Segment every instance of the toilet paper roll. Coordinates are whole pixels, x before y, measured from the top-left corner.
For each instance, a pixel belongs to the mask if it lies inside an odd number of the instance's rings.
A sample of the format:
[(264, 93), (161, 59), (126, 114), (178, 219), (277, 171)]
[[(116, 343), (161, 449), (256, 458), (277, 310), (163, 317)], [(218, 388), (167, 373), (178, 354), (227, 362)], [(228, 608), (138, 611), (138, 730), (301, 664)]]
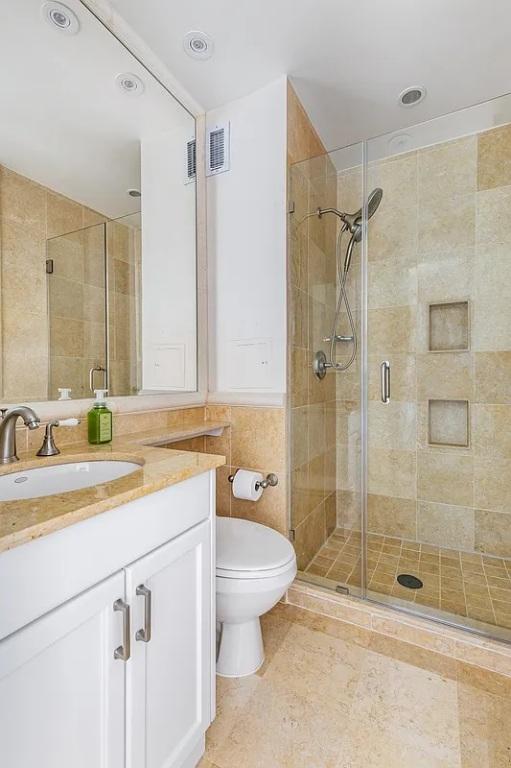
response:
[(233, 495), (237, 498), (246, 500), (257, 501), (262, 496), (263, 489), (260, 485), (256, 490), (256, 483), (260, 482), (264, 479), (261, 473), (251, 471), (242, 469), (238, 469), (234, 477), (232, 488)]

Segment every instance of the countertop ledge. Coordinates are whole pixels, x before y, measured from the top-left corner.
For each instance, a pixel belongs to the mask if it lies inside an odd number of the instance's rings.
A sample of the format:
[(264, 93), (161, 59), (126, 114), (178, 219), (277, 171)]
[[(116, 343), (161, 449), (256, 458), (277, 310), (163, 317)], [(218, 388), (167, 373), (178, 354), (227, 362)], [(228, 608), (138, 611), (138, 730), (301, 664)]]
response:
[(51, 465), (77, 461), (111, 460), (132, 461), (141, 465), (139, 469), (126, 476), (88, 488), (44, 497), (0, 502), (0, 553), (104, 512), (225, 464), (225, 456), (186, 451), (163, 447), (176, 441), (207, 434), (220, 434), (217, 430), (229, 426), (229, 422), (201, 422), (176, 430), (167, 427), (115, 437), (111, 443), (100, 446), (93, 446), (86, 443), (75, 443), (60, 447), (60, 455), (49, 458), (36, 458), (33, 452), (20, 454), (20, 461), (13, 464), (0, 466), (0, 475)]

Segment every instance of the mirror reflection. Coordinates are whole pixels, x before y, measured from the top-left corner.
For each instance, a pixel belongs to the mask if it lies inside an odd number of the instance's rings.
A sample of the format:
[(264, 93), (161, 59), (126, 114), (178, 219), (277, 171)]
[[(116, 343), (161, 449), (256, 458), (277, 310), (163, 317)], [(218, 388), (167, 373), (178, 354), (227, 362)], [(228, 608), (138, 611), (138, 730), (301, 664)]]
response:
[(9, 76), (0, 83), (3, 113), (0, 125), (0, 201), (1, 333), (0, 398), (4, 403), (90, 397), (94, 388), (108, 388), (110, 396), (196, 390), (196, 304), (195, 181), (193, 163), (195, 120), (169, 93), (78, 0), (65, 0), (72, 28), (62, 28), (44, 12), (48, 4), (29, 0), (5, 9), (0, 30), (0, 57)]

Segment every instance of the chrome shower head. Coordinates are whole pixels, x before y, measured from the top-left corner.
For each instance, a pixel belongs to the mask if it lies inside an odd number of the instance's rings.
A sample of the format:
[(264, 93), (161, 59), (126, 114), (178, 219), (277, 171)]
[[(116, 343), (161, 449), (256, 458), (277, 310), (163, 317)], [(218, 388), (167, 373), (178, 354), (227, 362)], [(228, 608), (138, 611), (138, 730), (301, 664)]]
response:
[[(343, 221), (345, 228), (349, 230), (351, 234), (356, 237), (356, 242), (359, 242), (361, 238), (361, 226), (363, 212), (362, 208), (354, 213), (346, 213), (333, 208), (317, 208), (317, 214), (319, 218), (328, 213), (332, 213), (336, 215)], [(375, 214), (381, 202), (383, 195), (383, 190), (380, 188), (375, 188), (368, 196), (367, 204), (368, 220)]]

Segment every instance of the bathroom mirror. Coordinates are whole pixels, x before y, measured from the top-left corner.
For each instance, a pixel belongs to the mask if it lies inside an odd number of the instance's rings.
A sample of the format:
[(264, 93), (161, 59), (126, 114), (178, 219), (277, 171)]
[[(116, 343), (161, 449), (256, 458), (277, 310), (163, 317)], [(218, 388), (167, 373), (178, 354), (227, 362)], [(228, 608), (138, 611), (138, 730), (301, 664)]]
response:
[(93, 388), (108, 388), (110, 396), (196, 391), (196, 248), (195, 119), (79, 0), (65, 0), (65, 4), (28, 0), (3, 7), (0, 39), (2, 119), (0, 123), (0, 261), (1, 272), (0, 399), (5, 403), (91, 397)]

